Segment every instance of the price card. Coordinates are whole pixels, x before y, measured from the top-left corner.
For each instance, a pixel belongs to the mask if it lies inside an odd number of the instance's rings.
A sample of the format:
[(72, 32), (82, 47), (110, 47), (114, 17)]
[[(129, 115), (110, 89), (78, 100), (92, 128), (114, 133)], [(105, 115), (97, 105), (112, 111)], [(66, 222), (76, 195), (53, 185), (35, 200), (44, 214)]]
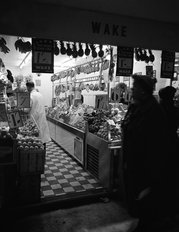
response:
[(35, 73), (53, 73), (54, 71), (54, 41), (49, 39), (32, 38), (32, 72)]
[(117, 63), (116, 76), (130, 76), (132, 74), (133, 70), (133, 52), (134, 52), (132, 47), (124, 47), (118, 46), (117, 49)]
[(9, 126), (11, 128), (15, 128), (22, 127), (23, 125), (19, 111), (13, 111), (7, 114)]
[(5, 103), (0, 103), (0, 121), (3, 122), (7, 122), (8, 118), (7, 120), (7, 115)]
[(96, 97), (95, 108), (100, 109), (102, 109), (107, 110), (108, 108), (108, 95), (97, 95)]
[(17, 107), (20, 108), (30, 108), (30, 93), (28, 92), (17, 92)]
[(110, 102), (115, 103), (115, 102), (119, 102), (120, 100), (120, 89), (112, 88), (111, 91), (111, 97)]
[(162, 55), (161, 56), (162, 60), (161, 67), (161, 78), (166, 78), (173, 79), (174, 74), (175, 56), (175, 52), (162, 51)]

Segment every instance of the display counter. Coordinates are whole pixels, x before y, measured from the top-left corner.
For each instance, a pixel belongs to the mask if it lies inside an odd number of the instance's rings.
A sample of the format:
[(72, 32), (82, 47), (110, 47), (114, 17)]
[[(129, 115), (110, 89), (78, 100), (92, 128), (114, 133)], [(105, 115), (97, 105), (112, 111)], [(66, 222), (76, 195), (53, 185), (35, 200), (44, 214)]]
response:
[(85, 160), (85, 166), (88, 171), (96, 178), (97, 178), (106, 189), (111, 192), (118, 191), (121, 196), (122, 197), (123, 197), (124, 189), (123, 181), (122, 162), (122, 153), (121, 146), (112, 146), (105, 140), (93, 134), (93, 133), (88, 132), (86, 133)]
[(60, 146), (73, 157), (84, 166), (84, 157), (85, 137), (85, 132), (82, 131), (70, 125), (47, 116), (48, 126), (49, 124), (50, 135), (53, 141), (54, 141)]

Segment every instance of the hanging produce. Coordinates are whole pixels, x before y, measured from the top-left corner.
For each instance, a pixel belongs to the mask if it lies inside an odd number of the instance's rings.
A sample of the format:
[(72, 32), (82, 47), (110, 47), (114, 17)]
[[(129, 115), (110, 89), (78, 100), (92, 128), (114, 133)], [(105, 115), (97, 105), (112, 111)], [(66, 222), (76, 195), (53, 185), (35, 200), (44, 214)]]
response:
[(65, 55), (66, 53), (66, 49), (64, 45), (64, 42), (62, 41), (60, 41), (60, 45), (61, 47), (60, 51), (62, 55)]
[(89, 56), (91, 51), (90, 50), (88, 44), (86, 42), (85, 55), (88, 56)]
[(32, 46), (30, 42), (31, 41), (26, 41), (26, 42), (22, 39), (24, 38), (21, 38), (17, 40), (14, 45), (15, 45), (16, 50), (19, 50), (19, 52), (24, 53), (30, 52), (32, 50)]
[(79, 43), (79, 47), (78, 54), (79, 57), (82, 57), (84, 54), (83, 48), (81, 43)]
[(135, 54), (135, 57), (136, 61), (145, 61), (146, 63), (153, 62), (154, 62), (155, 58), (151, 50), (149, 48), (148, 51), (149, 55), (147, 55), (147, 53), (146, 49), (139, 48), (135, 48), (134, 50)]
[(2, 36), (0, 39), (0, 51), (6, 54), (7, 53), (9, 53), (10, 49), (6, 46), (6, 42), (4, 38)]
[(149, 63), (149, 56), (147, 56), (147, 52), (148, 51), (144, 50), (144, 58), (145, 56), (144, 61), (147, 63)]
[(68, 56), (71, 56), (73, 52), (70, 46), (70, 43), (67, 43), (67, 48), (66, 52)]
[(57, 41), (54, 41), (54, 53), (56, 56), (59, 55), (60, 51), (58, 47)]
[(77, 50), (76, 43), (74, 43), (73, 46), (72, 54), (73, 58), (77, 58), (78, 54)]
[(113, 58), (113, 49), (111, 46), (110, 51), (110, 58), (109, 73), (109, 80), (112, 81), (114, 76), (114, 70), (115, 64)]
[(92, 44), (90, 46), (92, 53), (92, 57), (95, 58), (97, 57), (97, 54), (95, 46)]
[(149, 51), (148, 49), (149, 55), (149, 61), (154, 62), (155, 58), (155, 57), (150, 49)]
[(104, 51), (102, 49), (103, 45), (99, 45), (99, 49), (100, 49), (98, 53), (98, 56), (102, 58), (104, 55)]

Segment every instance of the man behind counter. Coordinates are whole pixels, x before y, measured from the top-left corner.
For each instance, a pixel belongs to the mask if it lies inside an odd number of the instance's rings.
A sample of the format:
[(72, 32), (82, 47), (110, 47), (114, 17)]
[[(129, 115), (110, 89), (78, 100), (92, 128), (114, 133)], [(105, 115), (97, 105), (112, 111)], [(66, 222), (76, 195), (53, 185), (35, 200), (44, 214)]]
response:
[(43, 98), (42, 96), (35, 88), (34, 82), (30, 81), (26, 83), (26, 86), (29, 93), (30, 91), (30, 112), (29, 110), (30, 115), (32, 118), (36, 123), (40, 133), (40, 138), (44, 145), (45, 150), (46, 148), (46, 143), (50, 141), (51, 141), (48, 125), (46, 118), (45, 109), (43, 102)]

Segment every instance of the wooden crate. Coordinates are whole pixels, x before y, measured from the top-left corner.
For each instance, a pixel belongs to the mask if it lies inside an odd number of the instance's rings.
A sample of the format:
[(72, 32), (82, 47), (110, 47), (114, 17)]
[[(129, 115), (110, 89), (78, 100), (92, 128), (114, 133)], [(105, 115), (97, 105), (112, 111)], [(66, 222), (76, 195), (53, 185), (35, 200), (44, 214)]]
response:
[(28, 149), (30, 150), (19, 150), (18, 152), (17, 165), (18, 175), (39, 174), (40, 174), (44, 173), (45, 159), (45, 150), (32, 150)]
[(21, 205), (22, 204), (27, 204), (36, 203), (40, 202), (40, 198), (41, 178), (40, 174), (32, 174), (30, 175), (23, 175), (18, 177), (17, 194), (17, 203)]
[(17, 175), (16, 164), (14, 163), (7, 163), (5, 164), (0, 164), (0, 208), (9, 207), (15, 204), (16, 194)]

